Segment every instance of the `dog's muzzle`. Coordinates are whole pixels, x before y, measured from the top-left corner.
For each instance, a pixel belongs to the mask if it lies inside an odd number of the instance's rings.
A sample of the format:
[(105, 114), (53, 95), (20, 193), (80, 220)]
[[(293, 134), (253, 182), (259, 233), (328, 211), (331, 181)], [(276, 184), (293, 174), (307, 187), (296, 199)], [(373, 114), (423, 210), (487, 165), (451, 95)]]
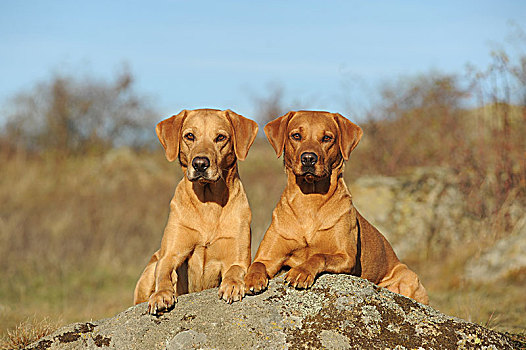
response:
[(192, 167), (188, 173), (188, 177), (190, 181), (209, 182), (213, 182), (217, 180), (210, 178), (211, 174), (210, 173), (210, 161), (208, 157), (200, 156), (194, 157), (191, 163)]
[(303, 176), (308, 183), (312, 183), (316, 181), (325, 176), (325, 174), (320, 174), (320, 168), (317, 172), (316, 166), (319, 162), (319, 158), (317, 154), (313, 152), (305, 152), (300, 155), (301, 169), (301, 176)]
[(305, 152), (301, 154), (300, 158), (301, 162), (304, 167), (311, 167), (313, 168), (315, 164), (316, 164), (318, 160), (318, 156), (315, 153), (311, 152)]
[(195, 157), (192, 161), (192, 166), (197, 173), (203, 173), (209, 168), (210, 164), (210, 160), (206, 157)]

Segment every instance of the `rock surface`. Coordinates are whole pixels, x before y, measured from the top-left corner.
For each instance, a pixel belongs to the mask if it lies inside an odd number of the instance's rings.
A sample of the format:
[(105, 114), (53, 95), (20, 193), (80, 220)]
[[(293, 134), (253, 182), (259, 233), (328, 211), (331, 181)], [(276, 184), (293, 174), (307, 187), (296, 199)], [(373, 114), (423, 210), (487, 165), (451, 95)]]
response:
[(466, 214), (466, 201), (458, 188), (458, 180), (452, 171), (444, 168), (419, 168), (409, 175), (397, 177), (389, 177), (377, 176), (360, 178), (350, 186), (354, 204), (363, 216), (367, 219), (383, 233), (391, 244), (397, 254), (402, 260), (410, 254), (417, 255), (421, 259), (426, 259), (431, 255), (439, 256), (450, 246), (460, 241), (466, 241), (479, 232), (482, 223)]
[(465, 275), (467, 279), (474, 281), (491, 283), (499, 279), (503, 279), (507, 277), (511, 274), (518, 274), (526, 272), (526, 215), (524, 215), (515, 227), (511, 234), (497, 241), (495, 245), (487, 248), (480, 257), (473, 258), (467, 265), (465, 269)]
[(524, 199), (510, 202), (508, 212), (513, 227), (509, 234), (504, 234), (492, 225), (494, 218), (481, 219), (469, 214), (468, 202), (459, 189), (460, 183), (458, 178), (452, 170), (437, 168), (420, 168), (408, 175), (396, 177), (362, 177), (350, 185), (354, 204), (364, 217), (380, 230), (386, 237), (402, 261), (408, 256), (424, 261), (430, 257), (440, 257), (460, 244), (469, 245), (484, 239), (488, 244), (480, 255), (473, 256), (463, 271), (463, 278), (480, 283), (493, 283), (510, 275), (523, 273), (526, 269), (526, 218)]
[(285, 285), (280, 277), (272, 280), (267, 291), (255, 296), (248, 296), (242, 301), (230, 305), (218, 299), (217, 288), (180, 297), (174, 309), (160, 317), (151, 316), (146, 313), (146, 304), (131, 307), (112, 318), (86, 323), (78, 323), (67, 326), (31, 345), (28, 349), (186, 349), (302, 349), (306, 348), (351, 349), (509, 349), (523, 345), (515, 343), (508, 336), (462, 320), (444, 315), (434, 309), (378, 287), (362, 279), (346, 275), (322, 275), (310, 290), (296, 290)]

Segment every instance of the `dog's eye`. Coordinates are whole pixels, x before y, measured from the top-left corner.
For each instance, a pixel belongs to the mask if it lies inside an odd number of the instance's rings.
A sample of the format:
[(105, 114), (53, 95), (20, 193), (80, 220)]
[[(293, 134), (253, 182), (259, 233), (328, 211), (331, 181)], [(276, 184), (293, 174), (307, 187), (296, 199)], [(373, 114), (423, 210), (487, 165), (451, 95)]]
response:
[(299, 133), (295, 133), (290, 136), (293, 138), (293, 139), (298, 141), (301, 140), (301, 135)]
[(191, 133), (188, 133), (184, 135), (185, 139), (190, 140), (188, 141), (193, 141), (195, 140), (195, 136)]
[(220, 134), (216, 137), (215, 142), (220, 142), (226, 140), (226, 136), (221, 134)]
[(322, 138), (322, 142), (330, 142), (332, 139), (332, 137), (327, 135), (324, 135)]

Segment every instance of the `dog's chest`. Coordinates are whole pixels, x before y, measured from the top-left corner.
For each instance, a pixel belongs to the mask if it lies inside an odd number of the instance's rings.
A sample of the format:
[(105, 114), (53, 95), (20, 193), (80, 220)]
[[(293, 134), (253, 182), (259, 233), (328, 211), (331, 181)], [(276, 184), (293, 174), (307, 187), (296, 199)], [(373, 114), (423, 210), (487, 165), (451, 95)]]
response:
[(204, 260), (214, 258), (221, 259), (221, 254), (229, 250), (224, 248), (228, 242), (233, 243), (232, 239), (234, 238), (232, 234), (233, 230), (232, 223), (228, 220), (223, 219), (223, 216), (219, 215), (215, 215), (211, 211), (208, 216), (204, 216), (196, 220), (192, 220), (185, 224), (189, 229), (189, 234), (194, 235), (195, 241), (194, 239), (195, 245), (193, 255), (202, 256)]
[(189, 285), (189, 291), (192, 292), (210, 288), (218, 286), (221, 273), (221, 262), (220, 260), (210, 247), (202, 246), (197, 246), (187, 260)]
[(281, 232), (295, 239), (300, 238), (305, 246), (314, 246), (318, 244), (326, 245), (328, 240), (334, 235), (341, 237), (349, 235), (352, 227), (352, 203), (349, 196), (335, 196), (329, 200), (321, 201), (317, 203), (308, 196), (302, 196), (292, 201), (287, 201), (287, 204), (280, 210), (281, 214), (278, 220)]
[(346, 206), (341, 204), (337, 205), (333, 205), (329, 204), (320, 206), (297, 205), (291, 209), (289, 222), (292, 224), (299, 226), (304, 233), (310, 232), (323, 231), (332, 229), (337, 226), (342, 227), (345, 223), (350, 211), (350, 206)]

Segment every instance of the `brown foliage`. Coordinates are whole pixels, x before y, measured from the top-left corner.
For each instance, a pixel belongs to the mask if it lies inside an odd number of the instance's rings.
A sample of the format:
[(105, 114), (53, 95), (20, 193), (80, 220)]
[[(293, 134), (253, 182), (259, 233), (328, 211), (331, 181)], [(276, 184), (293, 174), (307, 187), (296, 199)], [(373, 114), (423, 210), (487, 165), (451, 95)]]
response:
[(455, 170), (461, 179), (461, 189), (469, 202), (471, 214), (482, 218), (499, 214), (504, 221), (498, 225), (509, 225), (506, 212), (507, 202), (523, 197), (526, 193), (526, 166), (525, 161), (526, 135), (526, 108), (503, 102), (497, 102), (472, 109), (463, 108), (468, 91), (460, 89), (456, 76), (432, 75), (417, 78), (405, 84), (398, 84), (383, 90), (383, 105), (374, 111), (379, 117), (370, 117), (366, 123), (362, 124), (364, 135), (362, 143), (355, 153), (353, 162), (361, 165), (355, 170), (360, 173), (395, 175), (410, 171), (415, 167), (430, 166), (444, 166)]
[(61, 75), (54, 75), (50, 81), (39, 83), (29, 92), (16, 95), (8, 107), (7, 120), (4, 130), (0, 135), (2, 149), (35, 152), (52, 152), (62, 154), (77, 154), (89, 151), (101, 151), (124, 144), (138, 147), (150, 143), (153, 139), (149, 130), (155, 121), (153, 112), (146, 99), (133, 93), (133, 76), (125, 70), (110, 83), (90, 79), (82, 80)]

